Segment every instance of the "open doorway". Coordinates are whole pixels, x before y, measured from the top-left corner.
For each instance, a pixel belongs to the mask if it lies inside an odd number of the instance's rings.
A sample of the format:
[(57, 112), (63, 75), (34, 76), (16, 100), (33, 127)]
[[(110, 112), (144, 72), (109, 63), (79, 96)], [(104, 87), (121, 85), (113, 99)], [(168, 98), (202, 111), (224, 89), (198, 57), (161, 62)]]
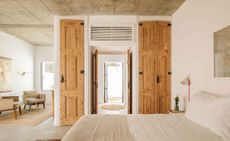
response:
[(123, 87), (124, 87), (123, 85), (124, 77), (123, 79), (124, 74), (123, 73), (123, 69), (122, 62), (105, 62), (104, 65), (104, 102), (107, 103), (122, 103), (124, 102)]
[(131, 54), (126, 52), (129, 52), (127, 51), (119, 52), (115, 52), (109, 51), (111, 52), (100, 51), (96, 50), (96, 51), (92, 53), (92, 83), (92, 113), (97, 114), (126, 114), (131, 113), (131, 74), (130, 57), (127, 57)]

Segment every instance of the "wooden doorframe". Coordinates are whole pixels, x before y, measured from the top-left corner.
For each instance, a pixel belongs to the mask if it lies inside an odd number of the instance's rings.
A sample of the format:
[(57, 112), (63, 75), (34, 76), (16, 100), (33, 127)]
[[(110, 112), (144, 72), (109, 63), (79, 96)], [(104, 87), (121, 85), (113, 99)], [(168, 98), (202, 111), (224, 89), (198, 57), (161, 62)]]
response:
[(93, 52), (92, 55), (92, 64), (91, 62), (92, 68), (91, 72), (92, 74), (92, 93), (91, 91), (92, 99), (92, 112), (90, 113), (95, 114), (99, 113), (98, 112), (98, 50), (95, 50), (94, 54)]
[(129, 73), (127, 73), (128, 77), (127, 81), (128, 85), (128, 92), (126, 95), (126, 96), (128, 100), (127, 107), (128, 108), (127, 112), (128, 114), (132, 114), (132, 106), (133, 108), (132, 101), (133, 100), (132, 97), (132, 61), (132, 56), (131, 49), (129, 49), (125, 52), (121, 51), (100, 51), (96, 49), (94, 54), (93, 52), (92, 55), (92, 71), (91, 69), (92, 77), (92, 93), (91, 91), (92, 99), (92, 114), (98, 114), (98, 64), (98, 55), (126, 55), (127, 59), (127, 70), (125, 70)]
[(132, 114), (132, 54), (130, 49), (128, 49), (127, 54), (127, 62), (128, 74), (127, 72), (128, 76), (128, 97), (127, 95), (128, 101), (128, 108), (127, 106), (128, 110), (128, 114)]

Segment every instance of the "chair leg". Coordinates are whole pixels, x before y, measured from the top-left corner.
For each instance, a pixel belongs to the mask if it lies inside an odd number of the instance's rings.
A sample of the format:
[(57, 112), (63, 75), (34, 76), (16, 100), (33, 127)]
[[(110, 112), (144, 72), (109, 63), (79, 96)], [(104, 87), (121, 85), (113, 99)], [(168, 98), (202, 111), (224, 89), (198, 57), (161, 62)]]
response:
[(15, 106), (14, 108), (14, 116), (16, 120), (17, 118), (17, 114)]
[(30, 103), (29, 107), (29, 111), (31, 111), (31, 107), (32, 105)]
[(24, 111), (26, 108), (26, 104), (24, 104), (24, 109), (23, 107)]
[(45, 110), (45, 102), (43, 102), (43, 107)]
[(21, 116), (22, 114), (21, 105), (20, 107), (19, 105), (19, 112)]

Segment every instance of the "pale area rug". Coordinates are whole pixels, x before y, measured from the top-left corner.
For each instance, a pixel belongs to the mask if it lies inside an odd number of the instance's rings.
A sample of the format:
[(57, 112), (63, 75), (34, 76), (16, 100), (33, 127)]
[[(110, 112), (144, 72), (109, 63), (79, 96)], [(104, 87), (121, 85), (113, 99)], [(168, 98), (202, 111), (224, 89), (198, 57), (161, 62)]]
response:
[(102, 105), (101, 108), (101, 109), (106, 110), (121, 110), (125, 108), (125, 106), (120, 104), (104, 104), (106, 105)]
[(2, 114), (0, 116), (0, 124), (7, 124), (24, 125), (36, 125), (40, 123), (48, 118), (52, 116), (51, 111), (51, 105), (46, 105), (46, 107), (44, 110), (42, 105), (41, 105), (38, 107), (37, 108), (36, 105), (32, 106), (31, 111), (27, 110), (29, 109), (23, 110), (23, 106), (21, 107), (22, 109), (22, 115), (19, 115), (19, 113), (17, 110), (17, 119), (15, 120), (13, 113), (13, 111), (8, 111), (2, 112)]

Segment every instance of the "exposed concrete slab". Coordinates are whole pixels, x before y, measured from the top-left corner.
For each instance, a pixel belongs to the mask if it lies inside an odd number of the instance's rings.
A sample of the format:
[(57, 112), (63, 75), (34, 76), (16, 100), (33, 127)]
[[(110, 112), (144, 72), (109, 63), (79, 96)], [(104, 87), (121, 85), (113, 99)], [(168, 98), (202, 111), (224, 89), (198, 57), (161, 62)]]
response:
[[(53, 32), (52, 28), (53, 20), (53, 15), (62, 15), (60, 16), (69, 15), (144, 15), (167, 16), (171, 16), (181, 5), (185, 0), (0, 0), (0, 30), (8, 33), (24, 40), (34, 45), (39, 45), (43, 44), (45, 45), (49, 44), (53, 44)], [(8, 27), (7, 24), (11, 24)]]

